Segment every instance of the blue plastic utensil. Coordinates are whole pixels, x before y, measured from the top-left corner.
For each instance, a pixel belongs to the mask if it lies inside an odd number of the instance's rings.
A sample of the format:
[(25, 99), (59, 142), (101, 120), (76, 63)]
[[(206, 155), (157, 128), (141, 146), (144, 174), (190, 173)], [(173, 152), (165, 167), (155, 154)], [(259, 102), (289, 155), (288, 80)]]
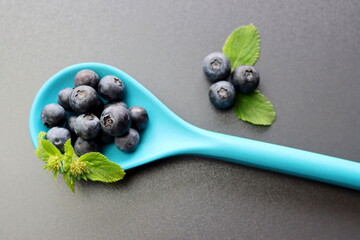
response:
[(37, 136), (40, 131), (48, 131), (41, 121), (40, 116), (42, 108), (49, 103), (56, 103), (57, 92), (66, 87), (73, 87), (73, 80), (76, 73), (83, 69), (90, 69), (98, 73), (100, 77), (107, 75), (115, 75), (122, 79), (126, 87), (126, 101), (129, 106), (140, 105), (147, 109), (150, 118), (148, 126), (141, 136), (141, 143), (136, 151), (132, 153), (124, 153), (120, 151), (112, 144), (105, 148), (103, 152), (110, 160), (118, 164), (125, 170), (163, 158), (175, 155), (192, 154), (206, 156), (226, 160), (231, 162), (301, 177), (350, 188), (360, 190), (360, 163), (296, 149), (248, 139), (213, 132), (198, 128), (184, 121), (171, 111), (150, 92), (133, 78), (124, 72), (114, 67), (99, 63), (82, 63), (65, 68), (49, 79), (40, 89), (32, 105), (29, 123), (31, 139), (35, 147), (37, 146)]

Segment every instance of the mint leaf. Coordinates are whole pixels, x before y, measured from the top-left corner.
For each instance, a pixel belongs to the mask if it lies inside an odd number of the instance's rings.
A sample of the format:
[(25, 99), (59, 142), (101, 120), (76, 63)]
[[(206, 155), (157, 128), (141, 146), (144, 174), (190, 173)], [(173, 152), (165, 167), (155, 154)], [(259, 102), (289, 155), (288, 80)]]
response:
[(56, 180), (57, 178), (58, 171), (54, 171), (53, 174), (53, 179)]
[(55, 156), (60, 157), (62, 156), (61, 152), (48, 140), (43, 139), (46, 135), (46, 133), (42, 131), (42, 132), (39, 133), (38, 138), (38, 145), (35, 152), (38, 157), (42, 160), (46, 162), (48, 161), (51, 156)]
[(64, 147), (64, 152), (65, 152), (64, 154), (67, 158), (72, 159), (72, 158), (74, 154), (74, 150), (71, 144), (71, 139), (69, 139), (65, 142)]
[(62, 173), (66, 184), (75, 193), (75, 179), (82, 180), (80, 179), (105, 182), (114, 182), (120, 180), (124, 177), (125, 173), (120, 166), (108, 160), (105, 156), (100, 153), (96, 152), (87, 153), (79, 158), (76, 154), (71, 144), (71, 139), (67, 140), (64, 146), (64, 155), (49, 141), (45, 139), (46, 133), (41, 131), (38, 136), (38, 145), (35, 154), (45, 162), (43, 169), (54, 172), (52, 173), (55, 180), (58, 173)]
[(82, 155), (79, 159), (79, 161), (81, 161), (85, 163), (87, 167), (87, 172), (84, 174), (86, 178), (91, 180), (93, 181), (110, 182), (114, 182), (120, 180), (124, 177), (125, 173), (121, 167), (119, 165), (108, 160), (107, 157), (97, 152), (92, 152)]
[(73, 148), (71, 144), (71, 139), (68, 139), (64, 145), (64, 154), (62, 159), (63, 161), (63, 171), (66, 172), (69, 170), (70, 166), (70, 164), (74, 161), (78, 160), (78, 156), (75, 153)]
[(237, 67), (241, 65), (254, 65), (259, 57), (260, 49), (260, 39), (257, 28), (252, 24), (246, 26), (242, 26), (232, 32), (228, 37), (223, 47), (223, 52), (229, 59), (232, 65), (232, 71)]
[(70, 188), (73, 193), (75, 192), (74, 177), (73, 177), (68, 173), (64, 173), (63, 175), (66, 185)]
[(252, 123), (256, 125), (271, 125), (275, 121), (276, 115), (274, 108), (272, 104), (265, 96), (261, 94), (259, 90), (257, 90), (250, 94), (241, 94), (241, 93), (236, 96), (235, 103), (235, 113), (239, 119)]

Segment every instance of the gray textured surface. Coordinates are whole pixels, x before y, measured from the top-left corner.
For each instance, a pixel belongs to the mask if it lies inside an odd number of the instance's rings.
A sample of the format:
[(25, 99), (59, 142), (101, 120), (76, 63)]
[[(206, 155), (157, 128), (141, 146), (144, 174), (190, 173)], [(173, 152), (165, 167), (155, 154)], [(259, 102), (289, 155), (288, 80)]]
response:
[[(78, 183), (76, 195), (70, 192), (61, 179), (53, 181), (51, 175), (41, 169), (43, 164), (34, 155), (28, 132), (28, 115), (32, 100), (43, 83), (57, 71), (71, 64), (88, 61), (104, 62), (119, 67), (134, 77), (161, 99), (170, 109), (194, 125), (211, 130), (289, 146), (358, 161), (360, 153), (360, 93), (360, 1), (200, 1), (57, 1), (50, 5), (47, 1), (4, 1), (0, 2), (0, 39), (1, 125), (0, 210), (0, 239), (360, 239), (360, 196), (358, 192), (328, 185), (200, 157), (173, 157), (130, 171), (124, 180), (116, 184)], [(253, 22), (259, 28), (262, 42), (260, 59), (256, 65), (262, 75), (261, 90), (276, 106), (278, 120), (269, 128), (255, 127), (238, 120), (231, 111), (223, 113), (212, 108), (207, 98), (208, 84), (203, 77), (200, 66), (203, 58), (210, 52), (220, 50), (227, 35), (236, 27)]]

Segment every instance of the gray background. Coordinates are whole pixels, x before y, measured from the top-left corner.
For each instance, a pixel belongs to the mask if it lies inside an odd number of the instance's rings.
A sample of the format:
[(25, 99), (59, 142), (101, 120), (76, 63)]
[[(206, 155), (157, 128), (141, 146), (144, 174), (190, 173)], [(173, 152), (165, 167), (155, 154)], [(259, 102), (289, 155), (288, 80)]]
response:
[[(96, 61), (113, 65), (127, 72), (149, 89), (180, 117), (197, 126), (210, 130), (293, 147), (358, 161), (360, 153), (360, 93), (360, 5), (358, 0), (348, 1), (201, 1), (53, 1), (2, 1), (0, 3), (0, 54), (1, 108), (0, 225), (0, 239), (360, 239), (360, 195), (356, 191), (196, 156), (172, 157), (129, 171), (123, 181), (113, 184), (83, 182), (76, 184), (76, 193), (72, 195), (61, 178), (54, 182), (50, 173), (41, 170), (43, 163), (36, 157), (29, 137), (28, 118), (31, 103), (41, 85), (56, 72), (69, 65), (81, 62)], [(256, 65), (261, 75), (261, 91), (274, 103), (278, 116), (272, 127), (256, 127), (238, 120), (232, 111), (221, 112), (214, 109), (209, 102), (207, 94), (209, 85), (201, 72), (201, 62), (208, 53), (220, 50), (227, 36), (237, 27), (253, 23), (258, 27), (262, 41), (260, 59)]]

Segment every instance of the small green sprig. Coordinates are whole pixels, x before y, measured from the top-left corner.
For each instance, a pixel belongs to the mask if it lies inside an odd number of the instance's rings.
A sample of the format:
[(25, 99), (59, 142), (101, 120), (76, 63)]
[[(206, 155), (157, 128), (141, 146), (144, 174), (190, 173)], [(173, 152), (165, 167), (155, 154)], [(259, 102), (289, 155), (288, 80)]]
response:
[[(237, 67), (241, 65), (253, 65), (257, 62), (260, 52), (260, 36), (256, 27), (252, 24), (246, 26), (242, 26), (233, 31), (227, 38), (223, 47), (223, 52), (229, 59), (232, 65), (232, 71)], [(244, 121), (257, 125), (267, 126), (272, 124), (276, 118), (276, 112), (271, 102), (258, 90), (257, 90), (250, 94), (238, 94), (235, 100), (235, 113), (238, 118)]]
[(69, 139), (64, 146), (64, 154), (61, 153), (50, 141), (45, 139), (46, 133), (42, 131), (38, 136), (38, 145), (35, 152), (40, 159), (45, 162), (44, 169), (53, 173), (55, 179), (59, 173), (63, 175), (65, 182), (70, 189), (75, 193), (75, 180), (87, 180), (105, 182), (107, 183), (119, 181), (125, 176), (125, 173), (119, 165), (108, 160), (107, 157), (100, 153), (96, 152), (87, 153), (79, 157), (76, 155)]

